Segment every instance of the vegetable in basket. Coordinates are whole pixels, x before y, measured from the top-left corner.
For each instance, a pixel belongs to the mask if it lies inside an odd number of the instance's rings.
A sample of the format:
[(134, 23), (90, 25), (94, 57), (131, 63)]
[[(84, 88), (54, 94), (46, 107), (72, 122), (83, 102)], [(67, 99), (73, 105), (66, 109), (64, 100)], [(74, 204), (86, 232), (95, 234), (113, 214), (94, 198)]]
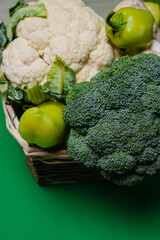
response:
[[(142, 9), (146, 10), (150, 12), (151, 11), (147, 8), (142, 0), (122, 0), (124, 1), (120, 1), (114, 8), (113, 11), (116, 12), (120, 9), (123, 8), (127, 7), (131, 7), (137, 9)], [(157, 27), (156, 22), (154, 22), (153, 29), (153, 38), (156, 39), (157, 37)], [(155, 15), (155, 12), (152, 11), (151, 13), (153, 14), (154, 13)], [(157, 0), (153, 0), (155, 1)]]
[[(113, 47), (108, 43), (108, 39), (105, 33), (105, 20), (95, 13), (92, 9), (88, 7), (80, 0), (70, 0), (66, 1), (62, 0), (45, 0), (34, 2), (30, 2), (26, 4), (21, 0), (14, 7), (10, 9), (10, 17), (11, 17), (7, 26), (3, 24), (0, 25), (0, 44), (1, 68), (10, 85), (12, 85), (8, 91), (10, 93), (7, 103), (14, 100), (24, 102), (29, 99), (25, 97), (28, 84), (35, 82), (39, 83), (40, 92), (49, 95), (52, 101), (52, 95), (60, 94), (51, 87), (57, 85), (53, 83), (48, 79), (51, 75), (49, 72), (53, 66), (57, 55), (65, 63), (64, 65), (73, 70), (73, 72), (76, 76), (76, 81), (87, 81), (97, 73), (106, 67), (110, 67), (113, 62), (115, 57)], [(59, 76), (66, 72), (65, 68), (61, 69), (61, 65), (58, 71), (60, 72)], [(43, 101), (34, 102), (30, 100), (33, 104), (39, 104)], [(15, 97), (19, 95), (17, 100)], [(56, 90), (61, 90), (56, 87)], [(57, 95), (58, 98), (62, 96)], [(19, 94), (17, 94), (20, 89)]]
[(47, 102), (40, 105), (36, 107), (29, 108), (29, 109), (25, 111), (20, 120), (18, 129), (20, 134), (23, 139), (30, 143), (35, 144), (43, 148), (47, 148), (55, 146), (64, 144), (67, 131), (66, 125), (63, 119), (63, 115), (62, 111), (64, 108), (64, 104), (56, 101), (54, 102)]
[(38, 4), (33, 5), (35, 6), (25, 6), (25, 5), (21, 8), (16, 11), (11, 17), (9, 22), (7, 26), (7, 37), (10, 43), (13, 40), (14, 36), (14, 32), (15, 28), (19, 22), (19, 21), (24, 19), (26, 17), (42, 17), (46, 18), (47, 16), (47, 12), (44, 4), (42, 3)]
[(102, 71), (92, 78), (90, 82), (86, 82), (75, 85), (67, 97), (67, 104), (64, 110), (64, 120), (70, 125), (71, 129), (70, 135), (68, 140), (67, 147), (69, 154), (77, 162), (83, 164), (87, 167), (93, 167), (98, 169), (105, 178), (117, 184), (130, 186), (143, 180), (146, 176), (154, 174), (160, 170), (160, 57), (154, 54), (138, 54), (133, 57), (125, 56), (116, 61), (111, 68), (107, 68)]
[(106, 33), (107, 35), (114, 44), (119, 48), (125, 49), (136, 48), (141, 48), (149, 46), (152, 42), (153, 38), (153, 31), (154, 19), (152, 15), (149, 11), (142, 9), (137, 9), (129, 7), (125, 7), (127, 8), (122, 8), (120, 9), (116, 12), (113, 11), (107, 16), (106, 21)]
[(14, 101), (22, 104), (23, 106), (24, 107), (31, 103), (31, 104), (36, 105), (40, 104), (46, 101), (56, 99), (62, 102), (65, 102), (65, 98), (67, 94), (71, 89), (75, 83), (75, 75), (72, 69), (69, 68), (66, 64), (60, 57), (56, 56), (55, 60), (52, 66), (46, 76), (45, 84), (41, 85), (35, 80), (31, 82), (26, 85), (22, 86), (16, 84), (12, 84), (6, 77), (4, 73), (0, 70), (0, 91), (4, 94), (6, 95), (6, 103), (9, 104)]
[(155, 20), (157, 27), (159, 25), (160, 21), (160, 7), (158, 3), (150, 2), (144, 2), (144, 5), (149, 9), (153, 16)]

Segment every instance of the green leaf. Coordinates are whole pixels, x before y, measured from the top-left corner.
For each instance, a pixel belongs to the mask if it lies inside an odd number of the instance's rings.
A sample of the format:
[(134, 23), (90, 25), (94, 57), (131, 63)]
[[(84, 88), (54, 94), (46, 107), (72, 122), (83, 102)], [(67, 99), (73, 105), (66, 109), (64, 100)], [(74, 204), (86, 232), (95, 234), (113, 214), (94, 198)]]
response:
[(2, 52), (4, 51), (0, 50), (0, 66), (2, 62)]
[(22, 107), (22, 108), (24, 112), (28, 109), (34, 107), (36, 106), (32, 104), (27, 103), (29, 104), (25, 103)]
[(24, 95), (22, 90), (20, 89), (22, 88), (16, 87), (12, 86), (14, 85), (9, 85), (8, 90), (7, 96), (10, 100), (14, 101), (18, 101), (23, 100)]
[(0, 65), (2, 61), (2, 53), (7, 43), (7, 29), (3, 21), (2, 23), (1, 21), (0, 26)]
[(4, 74), (0, 68), (0, 84), (4, 84), (8, 83), (8, 82)]
[(33, 83), (29, 83), (24, 90), (25, 94), (25, 102), (30, 102), (34, 104), (35, 105), (39, 105), (39, 104), (44, 102), (50, 99), (50, 97), (42, 91), (42, 90), (37, 82), (31, 82)]
[(28, 4), (26, 4), (25, 5), (24, 0), (19, 0), (16, 4), (16, 5), (9, 9), (9, 14), (11, 18), (12, 16), (15, 12), (21, 8), (28, 6)]
[(8, 97), (8, 96), (7, 94), (5, 101), (6, 106), (7, 105), (11, 105), (12, 103), (12, 102)]
[(4, 73), (0, 70), (0, 92), (5, 95), (7, 92), (8, 91), (9, 83), (5, 77)]
[(1, 84), (0, 87), (0, 91), (3, 95), (4, 94), (7, 92), (8, 88), (8, 84)]
[(43, 84), (43, 88), (44, 87), (55, 93), (59, 94), (63, 94), (63, 64), (62, 64), (55, 59), (55, 60), (47, 75), (47, 80), (45, 84)]
[(55, 99), (61, 102), (65, 103), (67, 93), (69, 92), (75, 83), (75, 75), (72, 69), (70, 69), (60, 57), (56, 56), (56, 58), (47, 76), (47, 80), (45, 84), (43, 86), (36, 82), (37, 81), (30, 83), (24, 87), (23, 88), (17, 85), (12, 84), (5, 76), (1, 71), (0, 74), (0, 90), (5, 91), (6, 95), (6, 104), (11, 104), (14, 102), (21, 103), (23, 106), (27, 104), (28, 105), (38, 105), (46, 101), (51, 100), (55, 100)]
[(65, 96), (68, 94), (68, 93), (76, 83), (76, 77), (74, 71), (65, 64), (65, 62), (63, 62), (64, 66), (64, 87), (63, 92)]
[[(37, 82), (34, 82), (30, 83), (24, 87), (23, 88), (19, 86), (15, 86), (8, 81), (6, 80), (8, 84), (8, 86), (6, 92), (6, 104), (10, 105), (15, 102), (25, 105), (38, 105), (48, 100), (54, 99), (53, 97), (48, 94), (44, 93)], [(4, 81), (0, 82), (0, 89), (1, 89), (5, 88)]]
[(59, 94), (51, 91), (47, 88), (45, 88), (45, 87), (41, 85), (40, 87), (44, 93), (46, 93), (49, 97), (50, 95), (50, 99), (53, 100), (55, 99), (61, 102), (65, 103), (66, 97), (65, 95)]
[(3, 21), (2, 23), (1, 21), (0, 26), (0, 49), (3, 49), (7, 42), (7, 38), (6, 27)]
[(60, 57), (56, 56), (55, 60), (50, 70), (47, 75), (47, 80), (45, 84), (42, 86), (52, 92), (52, 94), (65, 95), (69, 92), (75, 83), (75, 79), (76, 79), (75, 75), (72, 69), (67, 66), (66, 64)]
[(25, 18), (26, 17), (47, 17), (47, 11), (44, 4), (42, 3), (32, 6), (28, 6), (21, 8), (14, 13), (10, 19), (10, 20), (7, 26), (7, 36), (10, 43), (13, 40), (14, 36), (15, 29), (19, 21)]

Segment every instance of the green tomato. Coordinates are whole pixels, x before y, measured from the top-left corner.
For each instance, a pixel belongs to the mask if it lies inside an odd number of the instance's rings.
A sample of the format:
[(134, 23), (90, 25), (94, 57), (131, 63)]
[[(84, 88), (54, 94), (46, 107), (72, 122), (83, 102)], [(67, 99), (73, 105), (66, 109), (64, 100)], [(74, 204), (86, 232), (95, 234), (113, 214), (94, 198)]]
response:
[(160, 19), (160, 8), (159, 4), (151, 2), (144, 2), (144, 4), (149, 10), (152, 14), (155, 20), (157, 27), (159, 25)]
[(36, 107), (33, 107), (24, 112), (20, 120), (18, 130), (22, 138), (28, 142), (31, 143), (35, 144), (43, 148), (47, 148), (62, 144), (64, 143), (64, 141), (66, 134), (66, 124), (63, 119), (63, 114), (64, 104), (57, 102), (51, 102), (51, 101), (42, 104)]
[(148, 46), (152, 43), (153, 37), (153, 31), (154, 19), (151, 13), (146, 10), (142, 9), (137, 9), (129, 7), (125, 7), (127, 8), (122, 8), (120, 9), (116, 12), (112, 12), (107, 16), (106, 23), (107, 21), (106, 28), (106, 33), (109, 38), (110, 38), (111, 42), (119, 48), (128, 49), (138, 48), (142, 48)]

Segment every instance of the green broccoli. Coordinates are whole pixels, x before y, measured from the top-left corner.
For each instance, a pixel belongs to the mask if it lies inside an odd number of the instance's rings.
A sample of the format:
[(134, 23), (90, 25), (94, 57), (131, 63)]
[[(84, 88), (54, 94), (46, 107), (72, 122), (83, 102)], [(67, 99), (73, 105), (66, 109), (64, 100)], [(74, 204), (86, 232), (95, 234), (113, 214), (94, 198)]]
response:
[(70, 125), (71, 129), (67, 144), (68, 152), (74, 160), (88, 167), (96, 167), (105, 178), (117, 184), (130, 186), (144, 179), (148, 175), (152, 175), (160, 170), (160, 57), (153, 54), (139, 54), (133, 57), (125, 56), (116, 61), (111, 68), (107, 68), (102, 71), (92, 78), (90, 82), (86, 82), (75, 85), (67, 97), (66, 106), (64, 110), (64, 120)]

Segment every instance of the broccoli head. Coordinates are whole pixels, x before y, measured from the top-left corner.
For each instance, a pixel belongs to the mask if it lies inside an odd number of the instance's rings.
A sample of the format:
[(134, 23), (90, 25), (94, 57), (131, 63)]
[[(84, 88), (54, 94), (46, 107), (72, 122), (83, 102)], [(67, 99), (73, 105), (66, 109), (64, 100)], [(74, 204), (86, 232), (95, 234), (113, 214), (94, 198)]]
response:
[(122, 57), (114, 63), (112, 67), (105, 69), (92, 78), (90, 82), (85, 82), (75, 85), (67, 97), (66, 104), (64, 111), (64, 120), (70, 125), (71, 129), (67, 144), (68, 153), (76, 161), (88, 167), (95, 167), (102, 173), (103, 177), (117, 184), (130, 186), (142, 180), (148, 175), (152, 175), (160, 170), (160, 57), (153, 54), (139, 54), (133, 57), (127, 56)]

